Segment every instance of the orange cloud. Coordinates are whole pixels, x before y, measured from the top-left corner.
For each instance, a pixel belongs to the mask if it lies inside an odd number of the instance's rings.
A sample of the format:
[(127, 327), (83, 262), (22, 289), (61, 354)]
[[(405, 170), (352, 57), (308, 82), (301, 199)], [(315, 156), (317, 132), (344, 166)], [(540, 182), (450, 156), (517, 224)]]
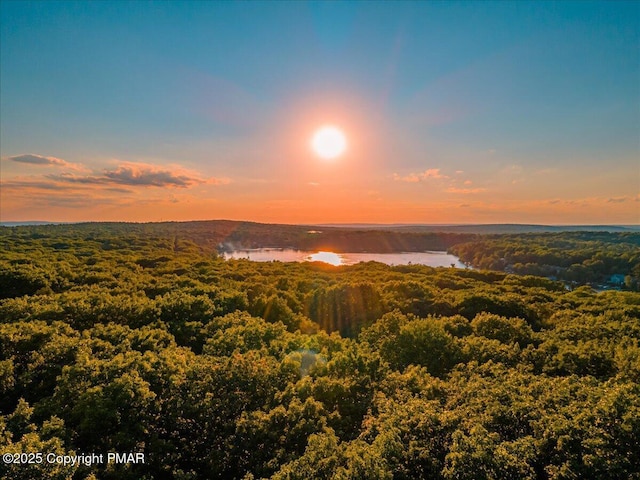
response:
[(406, 176), (401, 176), (394, 172), (393, 179), (397, 181), (402, 181), (411, 183), (415, 183), (427, 180), (428, 179), (445, 179), (449, 178), (449, 177), (440, 173), (440, 169), (428, 169), (423, 172), (419, 173), (411, 173)]
[(403, 177), (399, 175), (396, 173), (394, 173), (393, 178), (397, 181), (402, 181), (412, 183), (416, 183), (420, 181), (420, 179), (417, 175), (412, 173), (407, 176)]
[(41, 218), (44, 212), (48, 215), (60, 215), (59, 218), (74, 219), (82, 218), (80, 213), (75, 214), (70, 212), (89, 212), (93, 215), (110, 209), (114, 212), (140, 208), (147, 208), (152, 204), (154, 209), (160, 208), (164, 212), (168, 206), (181, 200), (174, 195), (168, 196), (166, 190), (176, 191), (206, 184), (211, 185), (219, 185), (229, 183), (227, 178), (205, 178), (196, 172), (190, 171), (179, 166), (160, 166), (142, 163), (122, 162), (114, 168), (105, 170), (101, 173), (85, 174), (63, 172), (59, 174), (16, 176), (0, 181), (0, 193), (3, 216), (10, 215), (17, 217)]

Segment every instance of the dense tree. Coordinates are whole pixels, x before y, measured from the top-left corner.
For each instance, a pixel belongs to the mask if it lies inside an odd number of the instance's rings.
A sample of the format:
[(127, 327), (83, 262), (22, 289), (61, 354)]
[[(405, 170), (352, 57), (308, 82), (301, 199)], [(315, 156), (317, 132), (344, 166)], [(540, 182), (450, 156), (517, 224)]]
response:
[[(306, 478), (347, 479), (640, 479), (640, 292), (603, 291), (542, 277), (581, 282), (620, 272), (635, 278), (640, 260), (637, 235), (595, 233), (489, 236), (367, 234), (332, 231), (320, 240), (295, 226), (269, 232), (263, 225), (220, 222), (212, 235), (209, 224), (95, 224), (0, 229), (0, 454), (144, 452), (145, 464), (78, 465), (1, 463), (1, 479), (289, 479)], [(310, 263), (223, 261), (214, 251), (225, 240), (253, 243), (259, 235), (297, 245), (323, 241), (345, 246), (353, 241), (415, 248), (427, 241), (450, 247), (470, 263), (506, 271), (470, 270), (409, 265), (393, 267), (373, 262), (344, 267)]]

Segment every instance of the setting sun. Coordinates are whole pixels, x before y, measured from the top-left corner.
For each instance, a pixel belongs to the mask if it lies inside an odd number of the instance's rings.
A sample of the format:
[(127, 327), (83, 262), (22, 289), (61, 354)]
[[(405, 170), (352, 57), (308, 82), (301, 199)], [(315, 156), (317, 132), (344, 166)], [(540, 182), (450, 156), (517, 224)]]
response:
[(313, 151), (320, 157), (324, 159), (333, 159), (341, 155), (346, 150), (347, 144), (345, 134), (339, 129), (332, 126), (326, 126), (319, 129), (314, 133), (311, 144)]

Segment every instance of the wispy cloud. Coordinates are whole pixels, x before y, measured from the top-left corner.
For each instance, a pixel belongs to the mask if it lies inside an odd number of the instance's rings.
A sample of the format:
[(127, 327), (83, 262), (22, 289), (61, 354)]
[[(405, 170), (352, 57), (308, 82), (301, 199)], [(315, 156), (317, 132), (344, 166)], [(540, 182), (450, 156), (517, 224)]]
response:
[(9, 204), (14, 203), (17, 209), (27, 205), (31, 208), (44, 209), (52, 207), (75, 208), (86, 208), (90, 206), (125, 204), (133, 199), (135, 193), (126, 189), (109, 187), (104, 188), (93, 185), (73, 185), (47, 180), (42, 181), (30, 178), (25, 179), (16, 179), (2, 182), (2, 193), (6, 195), (3, 203)]
[(465, 194), (472, 194), (481, 193), (486, 191), (486, 188), (461, 188), (453, 187), (453, 186), (446, 189), (447, 194), (448, 193)]
[(66, 160), (51, 156), (45, 156), (34, 154), (22, 154), (13, 156), (5, 157), (4, 160), (20, 163), (38, 166), (50, 166), (66, 168), (76, 170), (83, 170), (84, 168), (79, 164), (66, 161)]
[(27, 189), (34, 190), (64, 190), (68, 189), (68, 186), (55, 182), (44, 180), (22, 179), (14, 179), (1, 182), (2, 187), (5, 191), (12, 190), (23, 190)]
[(397, 181), (402, 181), (412, 183), (416, 183), (420, 181), (420, 177), (416, 174), (412, 173), (406, 176), (401, 176), (396, 173), (394, 173), (393, 178)]
[(205, 178), (200, 174), (176, 165), (162, 166), (143, 163), (121, 162), (114, 167), (98, 172), (88, 173), (64, 171), (58, 174), (14, 176), (0, 180), (3, 208), (11, 210), (59, 208), (63, 209), (110, 208), (114, 207), (125, 208), (143, 208), (147, 202), (155, 208), (169, 207), (185, 196), (178, 197), (172, 193), (202, 185), (220, 185), (230, 182), (225, 178)]
[(637, 201), (640, 199), (640, 195), (636, 196), (628, 196), (608, 197), (592, 197), (573, 199), (563, 199), (557, 198), (544, 201), (537, 201), (541, 205), (545, 204), (559, 206), (566, 206), (570, 207), (574, 206), (598, 208), (599, 209), (606, 208), (610, 209), (617, 208), (627, 208), (622, 205), (619, 207), (615, 206), (621, 204), (628, 202)]
[(422, 173), (422, 177), (426, 179), (427, 178), (437, 178), (435, 179), (444, 178), (449, 178), (448, 176), (441, 174), (439, 169), (427, 169), (429, 170), (424, 170), (426, 171)]
[(449, 177), (440, 173), (440, 169), (428, 169), (423, 172), (417, 173), (411, 173), (405, 176), (402, 176), (396, 173), (393, 174), (393, 179), (397, 181), (401, 181), (411, 183), (416, 183), (430, 179), (445, 179), (449, 178)]
[(142, 163), (122, 162), (113, 170), (104, 170), (101, 174), (87, 175), (79, 175), (68, 173), (46, 175), (46, 178), (57, 182), (83, 184), (114, 185), (112, 184), (145, 187), (162, 187), (185, 188), (201, 184), (212, 184), (217, 185), (229, 183), (229, 179), (221, 178), (203, 178), (196, 173), (177, 166), (160, 166)]

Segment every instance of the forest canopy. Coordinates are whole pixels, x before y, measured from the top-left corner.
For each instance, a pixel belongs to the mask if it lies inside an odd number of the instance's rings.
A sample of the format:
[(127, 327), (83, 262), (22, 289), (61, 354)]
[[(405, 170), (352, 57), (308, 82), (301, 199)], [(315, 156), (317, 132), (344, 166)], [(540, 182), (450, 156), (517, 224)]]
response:
[[(317, 263), (256, 263), (245, 260), (223, 260), (215, 253), (230, 231), (209, 235), (180, 224), (89, 224), (77, 226), (38, 226), (0, 229), (0, 449), (2, 453), (52, 452), (58, 455), (117, 452), (144, 452), (145, 463), (76, 465), (0, 463), (0, 477), (11, 479), (385, 479), (499, 479), (640, 478), (640, 292), (611, 290), (598, 293), (587, 285), (571, 288), (539, 271), (535, 277), (517, 265), (557, 265), (570, 270), (579, 264), (605, 275), (626, 269), (625, 275), (636, 275), (640, 248), (637, 234), (570, 233), (521, 236), (431, 235), (479, 270), (404, 265), (394, 267), (372, 262), (340, 267)], [(495, 257), (505, 265), (481, 263)]]

